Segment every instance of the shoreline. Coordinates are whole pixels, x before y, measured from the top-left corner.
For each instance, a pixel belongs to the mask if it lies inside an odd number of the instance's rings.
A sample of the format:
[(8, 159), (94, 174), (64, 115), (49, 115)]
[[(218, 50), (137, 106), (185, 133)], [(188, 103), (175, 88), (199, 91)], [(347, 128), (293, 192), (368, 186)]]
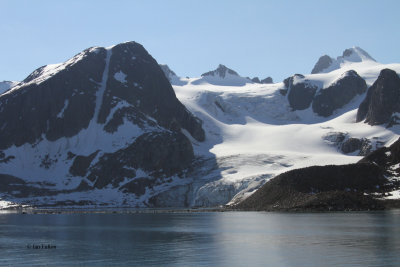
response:
[(80, 208), (74, 207), (61, 207), (57, 208), (51, 207), (12, 207), (0, 209), (0, 214), (7, 214), (11, 213), (20, 214), (145, 214), (168, 213), (196, 213), (219, 212), (261, 212), (294, 213), (331, 213), (354, 212), (374, 212), (379, 211), (400, 210), (400, 199), (396, 200), (380, 200), (385, 208), (381, 209), (354, 209), (338, 210), (316, 209), (306, 209), (302, 208), (288, 209), (283, 208), (279, 209), (258, 210), (254, 209), (242, 209), (230, 207), (215, 207), (205, 208), (201, 207), (195, 208), (143, 208), (117, 207), (84, 207)]

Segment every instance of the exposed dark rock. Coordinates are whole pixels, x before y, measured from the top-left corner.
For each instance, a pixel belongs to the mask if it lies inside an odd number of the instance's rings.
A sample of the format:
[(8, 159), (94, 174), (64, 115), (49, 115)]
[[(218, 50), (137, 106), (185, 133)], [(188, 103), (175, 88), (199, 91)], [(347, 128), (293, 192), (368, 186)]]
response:
[(270, 77), (268, 77), (262, 80), (261, 81), (262, 84), (269, 84), (273, 83), (273, 79)]
[(321, 116), (327, 117), (331, 115), (337, 109), (342, 107), (351, 101), (355, 96), (363, 93), (367, 90), (367, 86), (365, 80), (358, 75), (355, 71), (351, 70), (345, 73), (342, 77), (333, 84), (326, 88), (319, 91), (319, 92), (314, 98), (312, 106), (314, 112)]
[(323, 55), (325, 56), (321, 56), (315, 65), (311, 72), (311, 74), (321, 73), (323, 70), (327, 68), (332, 64), (333, 60), (332, 58), (327, 55)]
[(136, 196), (140, 196), (144, 194), (146, 192), (146, 188), (151, 188), (155, 183), (155, 179), (145, 178), (137, 178), (127, 183), (120, 188), (124, 193), (132, 193), (136, 195)]
[[(45, 68), (43, 67), (36, 70), (24, 80), (25, 83), (18, 89), (7, 93), (0, 96), (0, 127), (7, 127), (7, 131), (0, 131), (0, 149), (4, 149), (14, 145), (19, 146), (25, 143), (34, 144), (44, 134), (48, 140), (53, 141), (61, 137), (70, 137), (75, 135), (82, 129), (87, 127), (93, 116), (95, 107), (96, 91), (98, 90), (105, 64), (105, 57), (106, 53), (105, 49), (99, 48), (97, 49), (88, 49), (79, 54), (67, 63), (65, 69), (55, 73), (52, 77), (45, 80), (39, 84), (30, 82), (41, 75)], [(64, 110), (63, 114), (59, 113)]]
[(252, 82), (257, 83), (261, 83), (259, 78), (257, 77), (255, 77), (251, 79)]
[(7, 163), (13, 159), (16, 159), (14, 158), (16, 157), (11, 155), (6, 157), (5, 153), (4, 152), (0, 150), (0, 163)]
[(371, 125), (377, 125), (391, 122), (393, 113), (400, 112), (400, 79), (395, 71), (388, 69), (382, 69), (378, 78), (368, 90), (367, 95), (363, 102), (360, 105), (357, 114), (357, 122), (365, 120), (365, 122)]
[[(171, 85), (161, 69), (157, 63), (140, 44), (133, 42), (128, 42), (113, 47), (110, 61), (109, 72), (109, 77), (99, 116), (99, 122), (104, 124), (112, 108), (116, 106), (119, 102), (114, 99), (124, 100), (132, 106), (119, 111), (119, 114), (113, 114), (116, 116), (131, 118), (137, 124), (140, 117), (144, 118), (144, 114), (156, 119), (158, 124), (171, 130), (171, 121), (177, 123), (179, 128), (184, 128), (197, 140), (202, 141), (206, 138), (201, 125), (201, 121), (195, 117), (179, 102)], [(125, 77), (126, 82), (124, 83), (114, 78), (117, 73), (122, 73)], [(111, 131), (116, 128), (110, 127)]]
[(381, 147), (381, 148), (374, 151), (365, 157), (361, 160), (360, 159), (360, 163), (371, 163), (376, 164), (382, 167), (387, 169), (390, 166), (400, 163), (400, 138), (394, 143), (388, 147)]
[(342, 144), (341, 149), (343, 153), (348, 154), (356, 151), (361, 149), (363, 143), (361, 139), (355, 138), (349, 138)]
[[(130, 104), (130, 108), (121, 109), (116, 112), (112, 125), (105, 125), (105, 129), (112, 132), (119, 126), (118, 122), (125, 118), (144, 123), (151, 123), (147, 116), (155, 119), (158, 124), (168, 129), (184, 128), (196, 139), (200, 141), (204, 140), (205, 136), (200, 120), (193, 116), (178, 100), (170, 83), (157, 63), (140, 44), (133, 42), (127, 42), (113, 47), (108, 69), (106, 86), (98, 118), (93, 118), (95, 111), (97, 94), (101, 84), (106, 64), (107, 49), (103, 48), (89, 48), (68, 61), (56, 67), (52, 66), (45, 66), (36, 70), (11, 91), (0, 96), (0, 128), (7, 127), (7, 131), (0, 131), (0, 149), (4, 149), (13, 145), (20, 146), (26, 143), (33, 144), (40, 141), (43, 135), (47, 140), (54, 141), (62, 137), (72, 137), (83, 129), (87, 128), (91, 120), (105, 124), (112, 108), (122, 102)], [(50, 68), (59, 68), (51, 74)], [(123, 83), (119, 77), (125, 78)]]
[(97, 155), (99, 151), (97, 151), (87, 156), (81, 156), (83, 155), (76, 156), (71, 167), (70, 168), (69, 172), (74, 176), (78, 176), (85, 177), (87, 173), (87, 171), (90, 165), (93, 160)]
[(170, 176), (181, 172), (189, 167), (194, 157), (192, 145), (188, 139), (182, 134), (178, 132), (153, 132), (144, 134), (139, 137), (129, 146), (114, 153), (109, 153), (102, 156), (99, 160), (89, 171), (88, 179), (95, 182), (94, 186), (97, 188), (102, 188), (110, 183), (115, 187), (126, 178), (131, 179), (136, 177), (135, 169), (141, 169), (148, 172), (152, 176), (159, 177)]
[(348, 133), (336, 132), (330, 132), (322, 138), (332, 145), (345, 154), (353, 153), (359, 151), (357, 154), (359, 156), (365, 156), (373, 150), (379, 149), (383, 145), (379, 140), (373, 140), (378, 138), (372, 138), (373, 142), (367, 138), (363, 138), (359, 139), (360, 138), (349, 137)]
[(204, 73), (201, 75), (202, 77), (207, 76), (218, 76), (222, 78), (225, 78), (226, 74), (228, 73), (232, 75), (239, 76), (238, 73), (232, 70), (221, 64), (220, 63), (216, 70), (211, 71)]
[(293, 170), (279, 175), (268, 182), (252, 195), (242, 202), (238, 204), (237, 208), (241, 209), (262, 210), (358, 210), (381, 209), (384, 208), (378, 201), (369, 196), (365, 196), (364, 193), (369, 193), (382, 192), (387, 186), (387, 182), (380, 167), (373, 164), (352, 164), (337, 166), (316, 166)]
[(293, 110), (302, 110), (307, 109), (310, 105), (318, 88), (318, 87), (310, 84), (306, 81), (302, 79), (306, 78), (300, 74), (295, 74), (295, 75), (284, 80), (284, 84), (288, 91), (288, 100), (290, 105)]

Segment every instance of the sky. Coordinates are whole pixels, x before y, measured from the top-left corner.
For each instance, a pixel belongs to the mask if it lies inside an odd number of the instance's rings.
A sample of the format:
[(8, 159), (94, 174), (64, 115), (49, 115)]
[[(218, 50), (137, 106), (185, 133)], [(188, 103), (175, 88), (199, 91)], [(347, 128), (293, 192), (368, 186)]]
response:
[(135, 41), (142, 44), (159, 63), (167, 64), (179, 76), (199, 77), (203, 73), (214, 69), (221, 63), (238, 72), (241, 76), (258, 77), (263, 78), (270, 76), (277, 82), (295, 73), (309, 73), (320, 56), (326, 54), (336, 58), (347, 48), (358, 46), (365, 50), (378, 61), (384, 63), (400, 62), (400, 17), (397, 13), (400, 9), (400, 0), (346, 0), (327, 1), (315, 0), (292, 1), (242, 0), (149, 0), (145, 1), (123, 0), (34, 0), (0, 0), (1, 21), (0, 26), (0, 80), (22, 80), (38, 67), (65, 61), (86, 48), (94, 46), (108, 46), (127, 41)]

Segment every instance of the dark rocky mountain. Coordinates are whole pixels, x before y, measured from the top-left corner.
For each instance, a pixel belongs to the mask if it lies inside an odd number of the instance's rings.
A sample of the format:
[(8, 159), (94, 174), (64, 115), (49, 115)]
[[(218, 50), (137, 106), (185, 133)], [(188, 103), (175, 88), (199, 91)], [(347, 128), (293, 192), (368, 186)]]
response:
[(268, 77), (262, 80), (261, 81), (262, 84), (269, 84), (273, 83), (273, 79), (270, 77)]
[(218, 77), (225, 78), (226, 74), (230, 74), (235, 76), (239, 76), (238, 73), (231, 69), (226, 67), (225, 65), (219, 64), (217, 68), (217, 69), (202, 74), (201, 76), (204, 77), (209, 76), (213, 76)]
[(333, 60), (332, 58), (327, 55), (323, 55), (325, 56), (321, 56), (318, 60), (311, 72), (311, 74), (314, 74), (322, 72), (325, 68), (326, 69), (332, 64)]
[(351, 101), (356, 96), (365, 92), (367, 88), (366, 82), (353, 70), (351, 70), (346, 72), (336, 81), (325, 88), (321, 89), (321, 86), (313, 82), (306, 79), (304, 75), (296, 74), (284, 80), (285, 89), (281, 91), (285, 96), (287, 93), (288, 102), (293, 110), (303, 110), (308, 108), (312, 105), (312, 110), (320, 116), (327, 117), (333, 114), (334, 111), (342, 107)]
[[(60, 185), (81, 181), (80, 186), (68, 190), (88, 190), (110, 186), (132, 192), (156, 184), (162, 184), (167, 177), (183, 175), (184, 170), (189, 168), (194, 157), (192, 145), (188, 138), (180, 132), (185, 131), (198, 141), (204, 141), (205, 135), (201, 121), (188, 111), (178, 100), (171, 85), (158, 64), (141, 45), (135, 42), (127, 42), (109, 48), (97, 47), (86, 49), (65, 63), (45, 66), (36, 70), (21, 83), (0, 96), (0, 128), (5, 130), (0, 131), (0, 173), (8, 177), (15, 172), (28, 177), (15, 177), (10, 180), (38, 179), (51, 173), (52, 179), (36, 185), (43, 189), (34, 191), (46, 194), (50, 191), (61, 192)], [(17, 156), (20, 150), (30, 155), (29, 159), (32, 169), (41, 170), (32, 174), (11, 167), (25, 164), (23, 158)], [(1, 192), (10, 191), (10, 187), (3, 187)], [(25, 189), (27, 184), (20, 182), (20, 188)], [(69, 173), (62, 173), (66, 169)]]
[(311, 84), (306, 80), (304, 80), (305, 76), (300, 74), (296, 74), (284, 80), (284, 84), (287, 90), (287, 94), (288, 100), (290, 105), (293, 110), (303, 110), (308, 108), (312, 102), (315, 95), (318, 89), (318, 86)]
[(397, 122), (396, 112), (400, 112), (400, 79), (398, 75), (395, 71), (388, 69), (383, 69), (380, 73), (378, 78), (368, 90), (366, 97), (360, 105), (357, 114), (357, 122), (364, 121), (370, 125), (389, 124), (389, 126)]
[[(46, 66), (40, 68), (27, 77), (22, 84), (0, 97), (0, 127), (7, 127), (7, 131), (0, 132), (0, 149), (5, 149), (13, 145), (19, 146), (26, 143), (32, 144), (44, 137), (48, 140), (53, 141), (63, 137), (70, 137), (75, 135), (83, 129), (87, 128), (92, 120), (103, 125), (104, 130), (113, 133), (122, 123), (124, 117), (139, 124), (144, 124), (147, 116), (153, 117), (158, 124), (168, 129), (185, 128), (199, 141), (204, 140), (204, 132), (201, 127), (201, 123), (178, 101), (171, 86), (157, 63), (139, 43), (131, 42), (118, 45), (109, 50), (102, 48), (90, 48), (77, 55), (58, 70), (42, 81), (40, 79), (46, 75)], [(111, 120), (106, 121), (112, 109), (123, 101), (129, 102), (129, 107), (119, 109), (117, 113), (112, 114)], [(96, 103), (96, 98), (99, 93), (101, 97), (101, 103)]]
[(344, 73), (341, 78), (332, 84), (328, 87), (322, 90), (314, 97), (312, 105), (313, 111), (319, 115), (326, 117), (332, 115), (335, 110), (342, 107), (349, 102), (357, 95), (363, 94), (367, 90), (367, 86), (365, 80), (358, 75), (356, 71), (351, 70)]
[(386, 203), (376, 198), (387, 195), (390, 191), (400, 188), (400, 169), (398, 165), (400, 162), (400, 139), (389, 147), (384, 147), (379, 149), (365, 157), (356, 164), (342, 165), (315, 166), (299, 169), (292, 170), (279, 175), (269, 181), (257, 191), (249, 197), (234, 207), (239, 209), (254, 210), (361, 210), (385, 209)]
[(262, 80), (261, 80), (257, 77), (255, 77), (251, 79), (248, 76), (247, 79), (248, 79), (255, 83), (268, 84), (274, 83), (273, 82), (273, 81), (271, 77), (268, 77)]

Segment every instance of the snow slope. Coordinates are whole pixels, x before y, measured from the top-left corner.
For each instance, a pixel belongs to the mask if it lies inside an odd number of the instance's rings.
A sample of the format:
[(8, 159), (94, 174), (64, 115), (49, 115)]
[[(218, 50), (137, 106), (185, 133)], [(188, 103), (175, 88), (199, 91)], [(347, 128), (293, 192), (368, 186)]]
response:
[[(360, 138), (366, 138), (372, 141), (373, 146), (389, 144), (395, 140), (400, 133), (400, 126), (387, 129), (383, 126), (371, 126), (361, 122), (355, 124), (357, 109), (365, 94), (357, 97), (344, 107), (338, 110), (328, 118), (321, 117), (314, 113), (311, 107), (306, 110), (298, 111), (291, 111), (286, 97), (279, 93), (279, 89), (284, 87), (283, 83), (267, 84), (249, 84), (232, 87), (229, 79), (225, 85), (223, 79), (209, 83), (201, 78), (187, 79), (187, 84), (182, 86), (173, 85), (177, 96), (194, 114), (203, 120), (203, 125), (207, 133), (207, 138), (204, 144), (194, 143), (195, 152), (199, 155), (206, 156), (213, 155), (220, 167), (219, 179), (208, 182), (196, 189), (195, 196), (192, 201), (193, 205), (203, 205), (211, 202), (215, 199), (221, 200), (220, 194), (227, 195), (225, 202), (230, 196), (235, 201), (254, 192), (256, 182), (258, 187), (269, 179), (282, 172), (292, 169), (314, 165), (343, 164), (356, 162), (362, 158), (354, 154), (345, 155), (341, 152), (325, 137), (338, 132), (344, 133), (351, 137)], [(318, 86), (322, 90), (338, 79), (348, 70), (354, 69), (360, 76), (364, 78), (369, 86), (374, 82), (383, 68), (390, 68), (400, 73), (400, 64), (380, 64), (372, 60), (348, 63), (340, 68), (327, 73), (305, 75), (305, 79)]]

